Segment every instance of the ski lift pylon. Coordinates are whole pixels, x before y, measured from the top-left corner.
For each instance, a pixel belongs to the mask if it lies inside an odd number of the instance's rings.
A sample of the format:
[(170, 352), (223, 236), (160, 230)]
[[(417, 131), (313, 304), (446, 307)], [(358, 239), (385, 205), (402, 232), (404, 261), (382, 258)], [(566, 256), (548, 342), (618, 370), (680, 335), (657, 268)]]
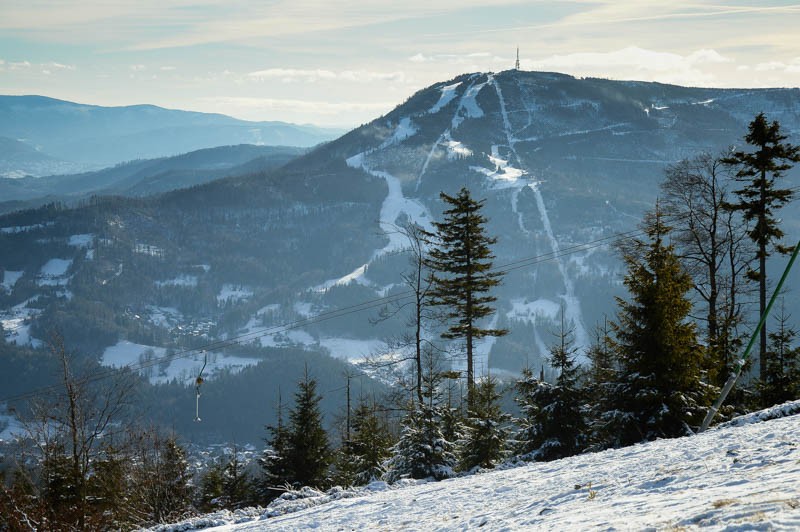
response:
[(199, 413), (199, 399), (201, 395), (201, 386), (204, 382), (203, 376), (202, 376), (208, 361), (208, 356), (207, 351), (203, 350), (204, 359), (204, 363), (197, 377), (195, 382), (196, 394), (196, 412), (195, 421), (200, 423), (201, 419)]

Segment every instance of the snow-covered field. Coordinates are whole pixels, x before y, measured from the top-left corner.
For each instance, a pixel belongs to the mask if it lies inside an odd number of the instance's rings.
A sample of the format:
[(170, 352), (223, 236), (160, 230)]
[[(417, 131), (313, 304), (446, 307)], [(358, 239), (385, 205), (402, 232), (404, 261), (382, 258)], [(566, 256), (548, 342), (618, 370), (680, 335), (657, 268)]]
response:
[[(525, 464), (440, 482), (410, 482), (395, 488), (380, 482), (358, 490), (333, 490), (327, 494), (311, 491), (273, 502), (267, 509), (247, 509), (236, 513), (218, 512), (160, 530), (185, 530), (213, 526), (226, 531), (277, 530), (464, 530), (481, 528), (487, 530), (695, 530), (800, 530), (800, 414), (800, 400), (761, 414), (751, 415), (696, 436), (652, 442), (616, 450), (578, 456), (554, 462)], [(765, 417), (788, 416), (763, 422)]]

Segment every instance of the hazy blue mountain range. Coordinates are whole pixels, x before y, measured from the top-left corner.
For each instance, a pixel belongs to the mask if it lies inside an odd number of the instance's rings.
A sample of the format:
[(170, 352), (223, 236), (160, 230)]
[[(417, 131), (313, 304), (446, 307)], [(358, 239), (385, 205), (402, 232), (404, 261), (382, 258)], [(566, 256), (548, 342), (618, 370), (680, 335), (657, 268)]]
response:
[[(202, 346), (219, 339), (243, 338), (244, 347), (229, 348), (219, 355), (263, 360), (240, 368), (242, 380), (257, 370), (263, 379), (282, 352), (325, 354), (355, 362), (386, 347), (406, 328), (402, 317), (372, 325), (378, 308), (307, 323), (304, 319), (404, 291), (400, 274), (409, 267), (402, 240), (389, 225), (411, 220), (427, 227), (442, 214), (441, 190), (453, 194), (466, 184), (485, 205), (489, 233), (497, 237), (495, 264), (507, 270), (491, 324), (510, 329), (509, 336), (481, 343), (475, 369), (501, 375), (544, 364), (562, 308), (580, 346), (590, 343), (596, 323), (615, 316), (614, 295), (623, 295), (622, 266), (609, 242), (612, 236), (635, 228), (643, 211), (653, 207), (666, 165), (705, 150), (716, 152), (733, 144), (742, 146), (748, 123), (761, 111), (780, 123), (793, 142), (800, 143), (800, 91), (796, 89), (697, 89), (650, 83), (575, 78), (561, 74), (510, 71), (468, 74), (422, 89), (393, 111), (276, 169), (223, 179), (149, 198), (97, 198), (73, 210), (50, 206), (0, 217), (0, 305), (7, 343), (4, 348), (20, 360), (52, 329), (62, 330), (69, 345), (96, 363), (131, 360)], [(166, 359), (164, 367), (143, 377), (154, 383), (151, 394), (190, 394), (194, 375)], [(781, 211), (789, 242), (800, 236), (800, 215), (796, 204)], [(242, 406), (270, 421), (260, 390), (262, 404)], [(231, 375), (218, 381), (234, 388), (239, 377)], [(159, 382), (172, 377), (176, 383), (167, 392)], [(793, 170), (786, 184), (797, 187), (798, 172)], [(216, 389), (221, 403), (233, 388)], [(220, 427), (188, 425), (197, 433)], [(454, 343), (454, 368), (463, 366)], [(247, 397), (247, 389), (236, 388), (236, 397)], [(800, 271), (787, 281), (797, 287)], [(8, 385), (22, 387), (22, 377)]]
[(171, 157), (131, 161), (100, 170), (68, 175), (57, 175), (44, 177), (0, 178), (0, 213), (20, 209), (23, 205), (30, 208), (54, 201), (73, 201), (95, 194), (134, 196), (144, 196), (200, 184), (227, 176), (261, 172), (279, 167), (308, 150), (308, 148), (277, 146), (238, 145), (209, 148)]
[(81, 104), (39, 96), (0, 96), (0, 136), (15, 142), (0, 139), (0, 176), (8, 177), (37, 176), (71, 173), (99, 168), (137, 159), (148, 159), (174, 155), (200, 149), (226, 145), (245, 144), (310, 147), (340, 136), (342, 130), (277, 122), (250, 122), (223, 115), (165, 109), (151, 105), (138, 105), (119, 107), (105, 107)]

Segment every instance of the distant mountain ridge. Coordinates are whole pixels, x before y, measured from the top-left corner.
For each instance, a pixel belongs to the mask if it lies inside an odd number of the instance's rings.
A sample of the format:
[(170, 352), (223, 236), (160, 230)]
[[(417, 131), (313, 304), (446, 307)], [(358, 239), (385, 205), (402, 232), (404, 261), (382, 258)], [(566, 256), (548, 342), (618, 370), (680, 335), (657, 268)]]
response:
[(92, 195), (145, 196), (201, 184), (219, 178), (267, 171), (281, 166), (309, 150), (305, 148), (273, 146), (237, 145), (208, 148), (170, 157), (131, 161), (100, 170), (69, 175), (59, 175), (42, 177), (0, 178), (0, 213), (20, 209), (22, 205), (31, 208), (53, 201), (71, 202)]
[(0, 144), (0, 175), (16, 178), (26, 174), (39, 176), (93, 169), (133, 160), (170, 156), (204, 148), (240, 144), (310, 147), (337, 137), (345, 131), (339, 129), (277, 122), (252, 122), (233, 118), (225, 115), (166, 109), (151, 105), (109, 107), (81, 104), (40, 96), (0, 96), (0, 136), (26, 144), (38, 154), (52, 158), (53, 164), (49, 167), (42, 165), (38, 155), (27, 162), (17, 157), (11, 165), (11, 151)]

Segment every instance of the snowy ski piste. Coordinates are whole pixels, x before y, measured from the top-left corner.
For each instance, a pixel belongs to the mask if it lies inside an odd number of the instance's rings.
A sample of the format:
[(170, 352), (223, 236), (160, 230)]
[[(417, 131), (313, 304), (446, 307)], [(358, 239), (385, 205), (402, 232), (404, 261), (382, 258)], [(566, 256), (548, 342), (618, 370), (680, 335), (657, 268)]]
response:
[(222, 511), (153, 530), (173, 531), (215, 527), (221, 531), (294, 530), (484, 530), (694, 530), (800, 530), (800, 400), (741, 417), (696, 436), (661, 440), (554, 461), (506, 465), (500, 469), (442, 481), (402, 481), (393, 487), (379, 481), (363, 488), (344, 490), (338, 487), (325, 493), (307, 489), (285, 495), (266, 508), (250, 508), (234, 512)]

